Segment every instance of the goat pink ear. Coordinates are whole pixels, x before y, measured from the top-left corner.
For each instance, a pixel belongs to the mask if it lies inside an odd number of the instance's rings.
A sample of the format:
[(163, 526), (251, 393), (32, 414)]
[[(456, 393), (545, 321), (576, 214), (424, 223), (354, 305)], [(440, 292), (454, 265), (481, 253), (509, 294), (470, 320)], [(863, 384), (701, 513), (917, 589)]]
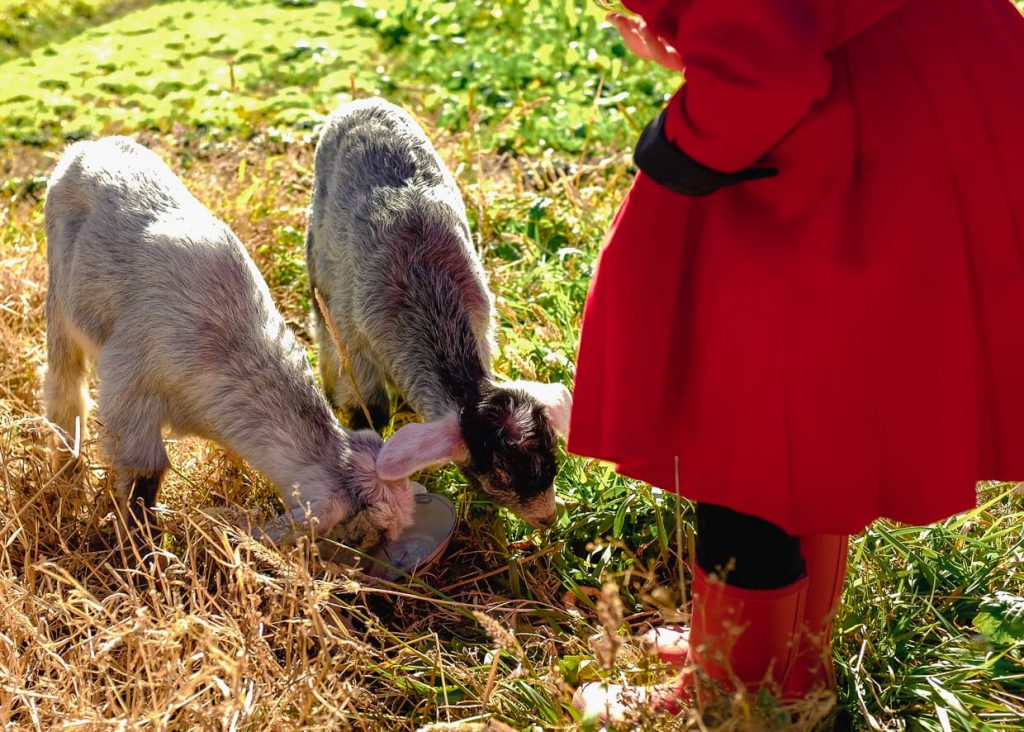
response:
[(555, 431), (564, 438), (568, 435), (572, 402), (571, 392), (562, 383), (544, 383), (529, 381), (520, 381), (507, 384), (506, 386), (520, 389), (528, 393), (542, 405)]
[(404, 479), (424, 468), (456, 460), (464, 460), (467, 453), (456, 416), (452, 414), (442, 419), (426, 423), (410, 423), (400, 428), (385, 443), (378, 454), (376, 466), (377, 474), (382, 480), (391, 481)]

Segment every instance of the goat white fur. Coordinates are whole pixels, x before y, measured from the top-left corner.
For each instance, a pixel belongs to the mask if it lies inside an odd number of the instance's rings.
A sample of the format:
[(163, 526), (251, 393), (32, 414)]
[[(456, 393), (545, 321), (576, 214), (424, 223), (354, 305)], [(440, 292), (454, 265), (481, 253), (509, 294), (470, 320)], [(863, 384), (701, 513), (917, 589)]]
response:
[[(125, 137), (112, 137), (70, 146), (50, 178), (45, 205), (49, 274), (46, 304), (48, 367), (43, 389), (48, 419), (69, 435), (86, 422), (86, 370), (94, 360), (99, 380), (98, 404), (104, 448), (112, 463), (118, 497), (130, 501), (136, 521), (141, 515), (137, 501), (151, 507), (169, 463), (162, 441), (162, 427), (215, 440), (261, 472), (277, 486), (296, 523), (322, 534), (360, 512), (391, 539), (412, 522), (413, 492), (405, 476), (382, 480), (376, 472), (376, 457), (384, 442), (372, 431), (349, 432), (340, 425), (315, 382), (306, 354), (274, 305), (268, 287), (236, 235), (204, 207), (154, 153)], [(289, 535), (280, 520), (262, 536), (276, 542)]]

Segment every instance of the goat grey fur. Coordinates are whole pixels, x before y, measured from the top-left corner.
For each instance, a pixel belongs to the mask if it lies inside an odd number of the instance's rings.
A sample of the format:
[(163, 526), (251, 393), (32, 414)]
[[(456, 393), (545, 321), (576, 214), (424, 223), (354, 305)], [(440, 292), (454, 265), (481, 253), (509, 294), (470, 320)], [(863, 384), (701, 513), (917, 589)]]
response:
[(557, 469), (554, 431), (566, 434), (571, 396), (563, 385), (531, 382), (497, 383), (491, 370), (495, 314), (485, 272), (473, 245), (462, 198), (455, 181), (421, 127), (404, 110), (379, 98), (348, 102), (326, 119), (316, 151), (314, 185), (307, 237), (307, 262), (312, 286), (322, 297), (346, 353), (340, 356), (317, 304), (313, 309), (322, 378), (331, 401), (355, 424), (381, 427), (389, 420), (389, 390), (396, 390), (427, 424), (402, 427), (389, 441), (377, 464), (382, 475), (454, 460), (472, 485), (537, 527), (549, 525), (555, 518), (554, 476)]
[[(73, 435), (85, 422), (87, 369), (94, 360), (99, 380), (98, 402), (104, 448), (112, 463), (115, 488), (121, 500), (130, 500), (137, 521), (136, 500), (151, 506), (169, 463), (162, 441), (162, 427), (215, 440), (256, 468), (277, 486), (296, 523), (322, 534), (361, 511), (392, 539), (411, 522), (413, 499), (408, 480), (382, 481), (376, 473), (376, 457), (383, 443), (374, 431), (350, 433), (339, 424), (315, 382), (306, 354), (274, 305), (266, 282), (234, 233), (197, 201), (157, 155), (126, 137), (112, 137), (70, 146), (51, 176), (44, 209), (48, 247), (49, 285), (46, 301), (48, 367), (43, 389), (47, 416), (60, 430)], [(288, 536), (280, 519), (262, 535), (275, 542)]]

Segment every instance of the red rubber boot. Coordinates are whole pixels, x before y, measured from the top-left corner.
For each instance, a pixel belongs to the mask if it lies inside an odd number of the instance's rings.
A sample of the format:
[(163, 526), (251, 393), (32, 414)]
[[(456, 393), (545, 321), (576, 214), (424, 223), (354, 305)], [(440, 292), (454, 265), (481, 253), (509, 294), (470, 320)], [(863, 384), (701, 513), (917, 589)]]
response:
[(690, 636), (690, 652), (695, 664), (708, 679), (729, 691), (742, 687), (753, 690), (765, 688), (777, 694), (788, 675), (795, 657), (796, 641), (805, 613), (804, 603), (808, 587), (807, 577), (802, 577), (786, 587), (769, 590), (751, 590), (733, 587), (696, 568), (692, 590), (693, 602)]
[(681, 669), (690, 663), (689, 642), (690, 631), (689, 627), (675, 624), (652, 628), (640, 637), (642, 643), (651, 655), (656, 655), (663, 664)]
[(574, 706), (586, 713), (594, 713), (611, 722), (627, 717), (631, 705), (642, 705), (678, 714), (706, 679), (728, 690), (743, 687), (752, 691), (766, 686), (777, 694), (791, 667), (799, 629), (803, 621), (807, 579), (803, 577), (786, 587), (769, 590), (749, 590), (730, 586), (695, 567), (692, 589), (692, 624), (689, 637), (689, 652), (698, 672), (687, 669), (673, 682), (659, 686), (631, 687), (594, 683), (581, 685), (574, 696)]
[(783, 685), (783, 699), (797, 700), (816, 690), (834, 690), (836, 685), (830, 642), (832, 626), (839, 604), (844, 584), (849, 536), (845, 535), (809, 535), (800, 537), (801, 552), (805, 561), (808, 584), (803, 623), (793, 665)]

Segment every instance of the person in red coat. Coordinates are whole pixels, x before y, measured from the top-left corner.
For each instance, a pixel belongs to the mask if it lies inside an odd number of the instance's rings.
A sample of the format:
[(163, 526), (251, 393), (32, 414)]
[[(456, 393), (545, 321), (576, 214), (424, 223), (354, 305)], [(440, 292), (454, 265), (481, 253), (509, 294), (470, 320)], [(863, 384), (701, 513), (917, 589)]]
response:
[[(697, 502), (697, 545), (689, 632), (658, 631), (660, 655), (730, 688), (768, 688), (789, 700), (834, 683), (828, 635), (844, 581), (847, 537), (881, 516), (918, 525), (973, 508), (977, 480), (1024, 479), (1024, 21), (1009, 0), (625, 0), (636, 16), (612, 16), (633, 51), (684, 73), (686, 81), (641, 137), (634, 156), (640, 172), (611, 226), (585, 308), (569, 441), (571, 452), (614, 462), (621, 473), (678, 492)], [(645, 703), (672, 708), (693, 695), (695, 675), (686, 671), (673, 685), (639, 691)], [(590, 685), (577, 691), (579, 707), (621, 712), (622, 688)]]

